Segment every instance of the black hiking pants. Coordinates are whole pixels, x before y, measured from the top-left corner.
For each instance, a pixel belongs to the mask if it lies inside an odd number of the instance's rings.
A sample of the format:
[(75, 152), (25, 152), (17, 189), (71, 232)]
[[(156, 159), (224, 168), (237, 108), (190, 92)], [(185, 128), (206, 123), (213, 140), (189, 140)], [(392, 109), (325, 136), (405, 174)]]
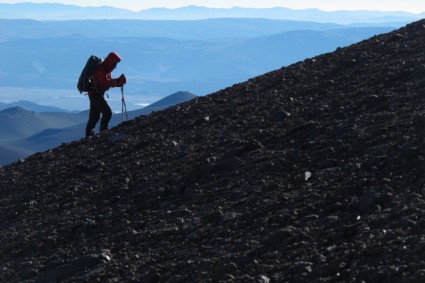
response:
[(108, 125), (110, 120), (112, 116), (112, 111), (105, 99), (103, 95), (89, 95), (90, 103), (90, 107), (89, 118), (86, 127), (86, 137), (90, 136), (93, 132), (96, 125), (100, 118), (101, 113), (102, 117), (100, 123), (100, 132), (108, 129)]

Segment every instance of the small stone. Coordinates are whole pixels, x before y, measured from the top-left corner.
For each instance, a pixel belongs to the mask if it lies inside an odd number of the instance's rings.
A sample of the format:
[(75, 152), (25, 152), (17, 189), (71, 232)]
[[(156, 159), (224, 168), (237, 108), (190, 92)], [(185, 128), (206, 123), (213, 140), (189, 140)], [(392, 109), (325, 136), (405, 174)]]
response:
[(305, 181), (309, 180), (312, 176), (312, 173), (308, 171), (306, 171), (304, 175)]

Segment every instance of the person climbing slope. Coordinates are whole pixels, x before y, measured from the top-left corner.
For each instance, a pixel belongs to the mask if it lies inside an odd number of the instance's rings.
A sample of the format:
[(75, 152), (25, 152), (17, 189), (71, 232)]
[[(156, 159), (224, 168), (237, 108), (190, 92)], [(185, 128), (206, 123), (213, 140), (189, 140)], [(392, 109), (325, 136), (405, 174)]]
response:
[(111, 73), (122, 59), (117, 53), (111, 51), (107, 56), (99, 65), (95, 70), (91, 79), (93, 86), (88, 92), (88, 96), (90, 101), (90, 105), (89, 118), (86, 127), (85, 134), (86, 138), (94, 135), (94, 130), (100, 118), (100, 114), (102, 117), (100, 123), (100, 132), (107, 130), (109, 122), (112, 116), (112, 111), (104, 97), (106, 91), (113, 87), (122, 87), (126, 82), (126, 78), (124, 74), (122, 74), (117, 78), (113, 79)]

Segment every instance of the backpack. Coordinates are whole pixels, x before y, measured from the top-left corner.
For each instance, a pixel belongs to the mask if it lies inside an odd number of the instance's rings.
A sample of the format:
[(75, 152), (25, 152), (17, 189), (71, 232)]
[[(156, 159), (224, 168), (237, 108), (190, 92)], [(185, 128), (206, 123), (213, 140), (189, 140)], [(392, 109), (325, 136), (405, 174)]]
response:
[(91, 89), (95, 88), (91, 81), (91, 77), (93, 76), (94, 72), (99, 65), (102, 61), (102, 59), (94, 55), (93, 55), (88, 58), (88, 59), (85, 66), (82, 71), (79, 78), (77, 85), (77, 88), (80, 93), (87, 92)]

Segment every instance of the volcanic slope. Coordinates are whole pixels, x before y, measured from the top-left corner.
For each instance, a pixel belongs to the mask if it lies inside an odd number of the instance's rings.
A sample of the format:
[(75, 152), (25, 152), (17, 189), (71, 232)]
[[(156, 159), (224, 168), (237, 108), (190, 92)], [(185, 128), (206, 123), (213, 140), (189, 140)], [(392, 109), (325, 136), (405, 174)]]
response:
[(203, 97), (122, 124), (97, 138), (69, 143), (0, 169), (0, 282), (350, 282), (425, 282), (425, 159), (424, 139), (425, 135), (425, 21), (419, 21), (397, 30), (263, 75)]

